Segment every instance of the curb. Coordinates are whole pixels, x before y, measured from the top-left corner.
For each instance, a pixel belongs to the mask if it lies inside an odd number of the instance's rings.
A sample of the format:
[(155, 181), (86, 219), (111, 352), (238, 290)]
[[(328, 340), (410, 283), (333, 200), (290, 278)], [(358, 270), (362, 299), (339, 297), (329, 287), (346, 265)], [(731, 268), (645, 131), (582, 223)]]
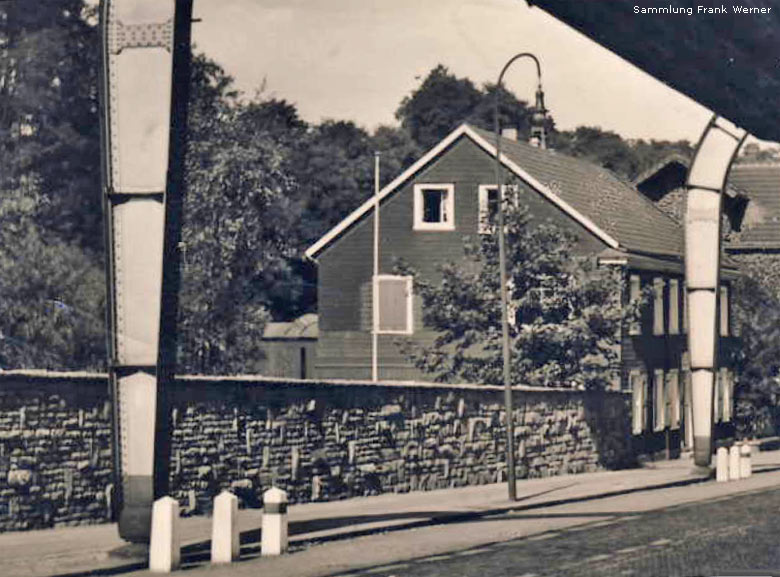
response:
[[(312, 544), (324, 543), (383, 533), (469, 521), (514, 512), (528, 511), (574, 503), (584, 502), (637, 493), (691, 485), (709, 481), (712, 477), (693, 476), (690, 478), (669, 482), (617, 490), (578, 497), (565, 498), (524, 505), (510, 505), (479, 510), (439, 514), (430, 517), (397, 524), (345, 531), (334, 534), (308, 538), (305, 534), (297, 537), (291, 536), (289, 542), (291, 546), (302, 547)], [(48, 577), (90, 577), (107, 576), (148, 569), (148, 561), (133, 560), (123, 564), (85, 571), (53, 574)], [(181, 547), (182, 562), (204, 560), (210, 547), (209, 539), (187, 544)], [(260, 528), (242, 532), (239, 540), (243, 544), (256, 543), (259, 552), (259, 540)]]

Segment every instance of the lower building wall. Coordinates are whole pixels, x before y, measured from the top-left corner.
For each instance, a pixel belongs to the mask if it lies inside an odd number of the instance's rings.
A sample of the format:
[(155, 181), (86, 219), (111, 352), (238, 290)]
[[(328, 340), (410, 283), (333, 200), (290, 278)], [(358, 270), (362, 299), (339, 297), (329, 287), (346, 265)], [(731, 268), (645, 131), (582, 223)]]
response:
[[(171, 494), (179, 500), (185, 513), (207, 512), (215, 495), (224, 488), (236, 492), (243, 507), (261, 507), (261, 494), (273, 484), (287, 490), (291, 502), (323, 501), (388, 492), (402, 492), (492, 483), (505, 479), (503, 391), (499, 388), (467, 385), (301, 381), (246, 377), (216, 378), (181, 377), (172, 390)], [(110, 408), (105, 377), (97, 375), (2, 373), (0, 377), (0, 531), (105, 522), (110, 519), (112, 488), (110, 426)], [(630, 399), (627, 394), (555, 390), (517, 390), (515, 410), (519, 479), (624, 467), (635, 463), (630, 432)]]

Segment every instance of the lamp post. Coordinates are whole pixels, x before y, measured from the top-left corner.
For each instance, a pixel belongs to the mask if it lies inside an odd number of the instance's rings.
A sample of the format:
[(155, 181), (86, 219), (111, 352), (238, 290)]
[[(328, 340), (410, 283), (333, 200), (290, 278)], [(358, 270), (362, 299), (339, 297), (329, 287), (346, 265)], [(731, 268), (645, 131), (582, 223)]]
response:
[[(495, 168), (495, 176), (497, 189), (498, 209), (498, 233), (501, 305), (502, 328), (502, 348), (506, 425), (506, 458), (508, 493), (510, 501), (516, 500), (516, 488), (515, 473), (513, 405), (511, 375), (511, 362), (509, 340), (508, 307), (504, 214), (503, 178), (500, 159), (501, 151), (501, 139), (499, 121), (500, 92), (503, 78), (509, 67), (516, 61), (522, 58), (531, 58), (536, 64), (538, 83), (535, 114), (539, 114), (543, 117), (545, 113), (541, 80), (541, 70), (539, 60), (532, 53), (521, 53), (512, 57), (504, 66), (499, 75), (495, 90), (494, 128), (496, 145)], [(539, 144), (544, 147), (544, 131), (539, 134), (542, 140)]]

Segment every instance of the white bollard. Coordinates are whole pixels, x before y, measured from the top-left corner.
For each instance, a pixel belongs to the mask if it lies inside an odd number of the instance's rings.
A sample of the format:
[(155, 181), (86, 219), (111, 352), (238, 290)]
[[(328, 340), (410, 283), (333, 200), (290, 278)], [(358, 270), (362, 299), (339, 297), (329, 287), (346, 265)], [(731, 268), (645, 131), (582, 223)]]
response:
[(729, 450), (725, 447), (720, 447), (717, 449), (716, 466), (716, 482), (727, 482), (729, 479)]
[(735, 444), (730, 447), (729, 452), (729, 480), (731, 481), (740, 479), (740, 451), (739, 446)]
[(264, 505), (262, 521), (262, 541), (261, 552), (262, 556), (280, 555), (288, 550), (288, 530), (287, 495), (283, 490), (273, 487), (264, 493), (263, 500)]
[(742, 445), (740, 451), (741, 455), (740, 462), (740, 478), (744, 479), (752, 476), (752, 461), (751, 457), (752, 449), (749, 443), (746, 440)]
[(153, 506), (152, 517), (151, 539), (149, 553), (149, 568), (151, 572), (162, 573), (168, 573), (179, 568), (180, 562), (179, 510), (179, 503), (174, 499), (167, 496), (155, 501)]
[(229, 491), (222, 491), (214, 500), (211, 546), (211, 564), (230, 563), (239, 559), (240, 555), (240, 540), (238, 524), (238, 498)]

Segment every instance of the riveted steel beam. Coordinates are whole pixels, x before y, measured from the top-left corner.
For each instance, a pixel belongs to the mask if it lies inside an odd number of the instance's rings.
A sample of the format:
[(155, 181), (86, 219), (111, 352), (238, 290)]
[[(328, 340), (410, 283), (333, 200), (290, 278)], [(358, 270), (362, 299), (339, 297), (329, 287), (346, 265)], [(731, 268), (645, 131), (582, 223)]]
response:
[(163, 321), (163, 295), (172, 288), (164, 285), (165, 267), (170, 265), (171, 230), (170, 197), (177, 195), (178, 156), (175, 149), (177, 138), (174, 84), (175, 58), (189, 58), (189, 30), (192, 0), (101, 0), (102, 63), (100, 83), (104, 205), (107, 256), (109, 373), (113, 411), (113, 447), (117, 494), (114, 511), (121, 538), (135, 543), (149, 542), (152, 502), (167, 491), (168, 466), (165, 416), (167, 412), (164, 376), (170, 372), (159, 350), (169, 328)]
[(687, 194), (685, 228), (685, 266), (688, 325), (688, 344), (692, 382), (691, 387), (692, 423), (685, 423), (693, 428), (694, 459), (696, 466), (710, 466), (712, 451), (713, 391), (718, 363), (717, 331), (719, 278), (720, 272), (722, 198), (731, 164), (747, 135), (745, 131), (716, 116), (707, 124), (700, 139), (688, 173), (686, 185)]

